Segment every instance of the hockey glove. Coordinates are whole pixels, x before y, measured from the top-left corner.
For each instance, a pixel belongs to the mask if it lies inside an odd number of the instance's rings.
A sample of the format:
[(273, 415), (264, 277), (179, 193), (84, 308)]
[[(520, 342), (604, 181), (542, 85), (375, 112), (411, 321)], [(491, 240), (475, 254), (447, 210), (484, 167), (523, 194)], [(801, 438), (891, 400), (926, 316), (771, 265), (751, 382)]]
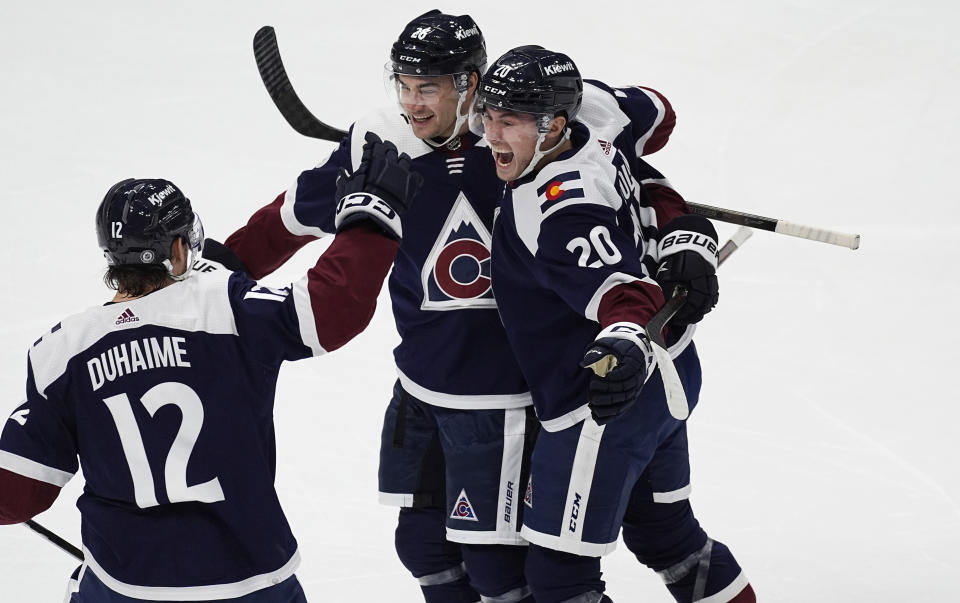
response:
[(702, 216), (684, 215), (671, 220), (660, 233), (659, 252), (659, 266), (655, 277), (662, 289), (666, 298), (670, 298), (676, 286), (687, 288), (688, 294), (686, 302), (672, 319), (671, 324), (681, 328), (699, 321), (717, 305), (719, 290), (716, 272), (718, 261), (717, 233), (711, 222)]
[(592, 368), (594, 372), (589, 385), (588, 402), (593, 419), (600, 425), (607, 423), (625, 412), (635, 403), (645, 382), (653, 372), (655, 363), (651, 345), (642, 327), (632, 322), (617, 322), (601, 331), (586, 352), (579, 365), (585, 368)]
[(341, 176), (337, 183), (337, 197), (339, 201), (336, 212), (335, 225), (338, 232), (349, 225), (362, 220), (372, 220), (389, 236), (398, 240), (402, 238), (401, 216), (408, 209), (413, 198), (422, 184), (422, 177), (411, 170), (409, 156), (404, 153), (399, 154), (394, 144), (388, 141), (383, 141), (375, 134), (367, 132), (360, 165), (353, 174)]

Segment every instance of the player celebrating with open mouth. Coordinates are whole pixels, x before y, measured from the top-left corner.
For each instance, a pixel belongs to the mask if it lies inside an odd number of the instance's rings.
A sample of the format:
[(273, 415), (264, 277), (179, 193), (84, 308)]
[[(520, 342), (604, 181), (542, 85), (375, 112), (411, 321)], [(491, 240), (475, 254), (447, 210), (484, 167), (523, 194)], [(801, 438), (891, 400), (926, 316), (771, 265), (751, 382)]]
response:
[[(614, 549), (622, 524), (624, 541), (641, 562), (660, 573), (677, 602), (755, 602), (753, 590), (728, 548), (701, 530), (689, 504), (689, 465), (686, 424), (670, 416), (659, 371), (643, 327), (665, 302), (661, 284), (671, 289), (675, 281), (696, 293), (680, 322), (695, 323), (716, 304), (717, 234), (707, 219), (682, 213), (683, 207), (656, 205), (640, 184), (653, 170), (639, 159), (630, 123), (617, 118), (616, 91), (587, 107), (584, 82), (569, 56), (533, 45), (508, 51), (489, 68), (481, 80), (474, 124), (480, 123), (496, 160), (497, 175), (507, 183), (493, 234), (492, 275), (500, 312), (512, 348), (528, 382), (542, 430), (535, 445), (525, 499), (522, 534), (530, 543), (526, 576), (537, 603), (609, 601), (600, 578), (600, 557)], [(671, 352), (691, 405), (697, 402), (702, 377), (692, 338), (693, 326), (671, 325)], [(612, 368), (601, 376), (586, 369), (600, 361)], [(598, 85), (587, 84), (593, 95)]]

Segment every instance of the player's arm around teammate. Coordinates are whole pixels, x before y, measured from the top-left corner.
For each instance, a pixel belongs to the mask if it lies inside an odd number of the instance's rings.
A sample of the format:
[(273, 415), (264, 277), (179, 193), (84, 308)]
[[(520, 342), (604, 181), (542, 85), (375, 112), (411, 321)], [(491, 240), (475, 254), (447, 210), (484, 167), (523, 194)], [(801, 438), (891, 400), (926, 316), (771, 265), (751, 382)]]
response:
[(204, 242), (199, 218), (180, 189), (167, 180), (124, 180), (111, 187), (96, 213), (97, 234), (109, 266), (104, 280), (118, 291), (109, 303), (66, 318), (30, 347), (25, 402), (15, 409), (0, 435), (0, 523), (21, 523), (48, 508), (81, 465), (87, 485), (79, 501), (85, 562), (78, 572), (70, 603), (144, 601), (230, 600), (239, 603), (302, 603), (306, 599), (294, 575), (300, 556), (274, 490), (275, 462), (272, 411), (280, 363), (319, 355), (343, 345), (366, 326), (401, 237), (399, 219), (419, 186), (419, 177), (409, 172), (409, 160), (388, 143), (369, 137), (359, 169), (339, 183), (340, 201), (335, 240), (303, 279), (286, 288), (262, 288), (245, 276), (194, 261)]

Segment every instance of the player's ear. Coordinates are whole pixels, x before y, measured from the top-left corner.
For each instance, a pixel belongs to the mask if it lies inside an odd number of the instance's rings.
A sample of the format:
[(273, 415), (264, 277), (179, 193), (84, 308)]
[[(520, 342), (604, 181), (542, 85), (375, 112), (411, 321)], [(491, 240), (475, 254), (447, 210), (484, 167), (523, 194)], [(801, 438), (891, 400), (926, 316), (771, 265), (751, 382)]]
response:
[(563, 133), (567, 123), (567, 119), (562, 114), (553, 118), (550, 127), (548, 131), (548, 137), (553, 137), (559, 135)]
[(171, 242), (170, 257), (170, 261), (173, 267), (173, 275), (178, 276), (182, 274), (186, 271), (186, 265), (188, 261), (189, 253), (188, 243), (181, 237), (177, 237)]
[(472, 94), (476, 92), (479, 80), (478, 72), (472, 72), (469, 74), (468, 85), (468, 94)]

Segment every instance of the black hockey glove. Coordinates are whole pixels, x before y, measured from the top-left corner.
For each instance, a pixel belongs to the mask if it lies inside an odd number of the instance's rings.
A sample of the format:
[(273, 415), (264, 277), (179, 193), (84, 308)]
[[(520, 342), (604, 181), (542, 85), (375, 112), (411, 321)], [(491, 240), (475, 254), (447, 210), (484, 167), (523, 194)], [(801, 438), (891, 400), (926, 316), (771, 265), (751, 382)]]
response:
[(684, 215), (671, 220), (661, 232), (658, 249), (660, 262), (655, 278), (663, 290), (666, 299), (670, 299), (675, 286), (682, 286), (688, 290), (687, 300), (670, 322), (673, 326), (681, 327), (698, 322), (717, 305), (719, 290), (716, 272), (718, 261), (717, 233), (711, 222), (702, 216)]
[(635, 403), (645, 382), (653, 372), (655, 362), (651, 345), (642, 327), (632, 322), (618, 322), (601, 331), (586, 352), (579, 365), (585, 368), (592, 368), (594, 372), (589, 385), (588, 402), (593, 419), (600, 425), (607, 423), (625, 412)]
[(404, 153), (399, 153), (393, 142), (383, 141), (375, 134), (367, 132), (360, 165), (353, 174), (341, 176), (338, 180), (336, 193), (339, 200), (335, 218), (335, 225), (338, 232), (349, 225), (361, 220), (372, 220), (389, 236), (398, 240), (402, 238), (401, 216), (409, 207), (413, 197), (422, 185), (422, 176), (410, 170), (410, 157)]

